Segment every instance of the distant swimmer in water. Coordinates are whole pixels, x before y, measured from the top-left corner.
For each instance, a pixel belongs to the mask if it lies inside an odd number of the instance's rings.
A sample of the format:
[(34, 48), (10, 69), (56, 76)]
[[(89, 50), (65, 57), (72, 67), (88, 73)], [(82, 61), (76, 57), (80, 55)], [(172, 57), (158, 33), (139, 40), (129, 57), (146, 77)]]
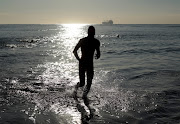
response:
[[(79, 76), (80, 82), (78, 82), (75, 89), (76, 89), (76, 94), (79, 87), (83, 87), (85, 84), (85, 73), (87, 77), (87, 84), (83, 92), (83, 98), (86, 98), (89, 91), (91, 87), (92, 81), (94, 74), (93, 58), (94, 56), (95, 50), (96, 52), (95, 59), (99, 59), (100, 57), (100, 41), (95, 38), (94, 39), (95, 32), (95, 28), (93, 26), (89, 26), (88, 31), (88, 36), (81, 39), (80, 39), (78, 43), (75, 47), (73, 51), (74, 54), (76, 58), (79, 62)], [(79, 57), (77, 52), (80, 47), (81, 49), (82, 56), (80, 57)]]

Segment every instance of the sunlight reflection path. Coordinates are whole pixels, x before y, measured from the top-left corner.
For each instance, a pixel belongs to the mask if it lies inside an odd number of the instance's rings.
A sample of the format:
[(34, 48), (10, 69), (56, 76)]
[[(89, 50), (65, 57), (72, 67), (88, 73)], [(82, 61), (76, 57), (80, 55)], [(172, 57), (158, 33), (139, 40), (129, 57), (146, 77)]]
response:
[[(65, 90), (58, 90), (57, 94), (58, 95), (50, 99), (54, 101), (54, 103), (50, 105), (50, 110), (54, 110), (54, 112), (59, 114), (60, 115), (67, 115), (71, 116), (71, 122), (74, 123), (79, 124), (80, 122), (80, 118), (81, 118), (76, 109), (75, 105), (71, 105), (68, 103), (73, 103), (71, 93), (69, 92), (73, 91), (74, 85), (79, 80), (78, 75), (78, 63), (74, 56), (72, 52), (75, 46), (78, 42), (80, 38), (85, 37), (87, 34), (86, 30), (87, 26), (88, 25), (80, 24), (66, 24), (62, 25), (58, 25), (59, 31), (59, 33), (54, 36), (50, 38), (51, 43), (49, 45), (48, 55), (51, 59), (47, 60), (43, 65), (39, 65), (39, 68), (45, 68), (45, 71), (39, 76), (39, 80), (40, 80), (46, 85), (52, 89), (57, 89), (57, 87), (63, 88)], [(61, 99), (61, 101), (55, 100), (56, 98)], [(61, 107), (61, 103), (63, 103), (66, 105), (62, 106)], [(51, 92), (48, 91), (51, 98)]]
[(62, 36), (61, 34), (61, 36), (63, 43), (63, 44), (66, 48), (67, 56), (71, 59), (73, 58), (72, 53), (73, 48), (79, 39), (85, 36), (86, 34), (85, 30), (83, 29), (86, 28), (87, 25), (83, 24), (64, 24), (63, 27), (64, 31)]
[[(48, 60), (44, 65), (40, 65), (47, 69), (46, 70), (43, 74), (42, 76), (43, 78), (43, 82), (48, 83), (48, 82), (51, 83), (63, 82), (60, 80), (64, 79), (62, 77), (73, 80), (72, 82), (75, 80), (77, 83), (78, 77), (78, 65), (77, 61), (74, 56), (72, 52), (79, 39), (85, 36), (86, 36), (87, 32), (86, 31), (87, 25), (83, 24), (65, 24), (63, 25), (58, 25), (59, 31), (60, 32), (56, 35), (50, 38), (50, 39), (52, 42), (50, 45), (50, 49), (47, 54), (52, 57), (55, 58), (53, 62), (53, 60)], [(73, 86), (73, 83), (71, 83), (72, 84)]]

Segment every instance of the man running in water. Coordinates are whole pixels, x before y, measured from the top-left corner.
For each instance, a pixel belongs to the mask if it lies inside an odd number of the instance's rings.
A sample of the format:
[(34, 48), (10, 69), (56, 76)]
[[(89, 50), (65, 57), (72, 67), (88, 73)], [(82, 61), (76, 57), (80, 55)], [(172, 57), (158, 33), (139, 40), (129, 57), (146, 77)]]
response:
[[(88, 31), (88, 36), (81, 39), (80, 39), (78, 43), (75, 47), (73, 51), (74, 54), (76, 58), (79, 62), (79, 76), (80, 82), (78, 82), (76, 86), (76, 92), (75, 90), (76, 94), (79, 87), (83, 87), (85, 84), (85, 73), (87, 77), (87, 84), (84, 90), (83, 94), (83, 98), (86, 98), (89, 91), (91, 87), (92, 81), (94, 74), (94, 68), (93, 64), (94, 52), (96, 51), (95, 59), (99, 59), (100, 57), (100, 41), (95, 38), (94, 39), (95, 32), (95, 28), (93, 26), (89, 26)], [(79, 57), (77, 52), (80, 47), (81, 49), (82, 56), (80, 57)]]

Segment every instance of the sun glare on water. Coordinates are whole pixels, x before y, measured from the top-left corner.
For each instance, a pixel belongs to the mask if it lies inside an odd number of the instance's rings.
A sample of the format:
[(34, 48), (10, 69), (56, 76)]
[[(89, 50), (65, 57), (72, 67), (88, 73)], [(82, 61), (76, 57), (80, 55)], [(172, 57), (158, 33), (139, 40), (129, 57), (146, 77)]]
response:
[[(63, 42), (63, 45), (66, 47), (67, 53), (69, 53), (69, 54), (67, 54), (69, 58), (72, 58), (72, 51), (75, 46), (79, 40), (81, 38), (86, 36), (87, 34), (86, 29), (87, 31), (86, 27), (87, 29), (87, 24), (65, 24), (61, 25), (63, 29), (62, 28), (63, 32), (60, 32), (61, 37)], [(68, 52), (69, 51), (71, 51), (71, 53)]]
[(83, 28), (87, 26), (87, 24), (65, 24), (61, 25), (63, 26), (65, 32), (63, 33), (66, 38), (72, 38), (83, 37), (81, 36), (85, 35), (85, 33), (83, 29)]
[[(52, 87), (52, 89), (61, 89), (56, 92), (55, 90), (52, 94), (50, 91), (48, 97), (54, 102), (51, 104), (49, 104), (51, 112), (52, 111), (53, 111), (61, 117), (61, 116), (65, 118), (70, 118), (72, 119), (67, 121), (73, 124), (80, 124), (81, 122), (81, 115), (80, 113), (75, 106), (77, 105), (72, 102), (74, 102), (71, 96), (75, 84), (79, 81), (78, 74), (78, 62), (75, 58), (72, 52), (75, 46), (81, 38), (86, 37), (87, 35), (87, 31), (88, 25), (84, 24), (65, 24), (61, 25), (57, 25), (58, 32), (53, 36), (49, 38), (51, 42), (48, 45), (49, 50), (47, 50), (47, 54), (52, 58), (41, 65), (40, 67), (45, 68), (45, 70), (41, 75), (39, 79), (43, 80), (43, 83), (47, 85), (48, 87)], [(53, 96), (50, 95), (53, 94), (57, 94)]]
[[(54, 56), (54, 58), (56, 58), (56, 61), (52, 63), (50, 64), (54, 66), (50, 66), (53, 67), (55, 66), (53, 65), (59, 65), (53, 69), (56, 69), (53, 74), (58, 73), (56, 72), (61, 72), (62, 74), (57, 74), (57, 78), (58, 76), (59, 75), (63, 75), (63, 76), (68, 78), (70, 77), (74, 77), (74, 74), (71, 73), (76, 73), (77, 69), (76, 67), (77, 62), (72, 52), (75, 46), (81, 38), (87, 36), (87, 25), (85, 24), (64, 24), (60, 25), (56, 25), (58, 26), (59, 33), (58, 33), (52, 37), (53, 41), (51, 45), (50, 44), (51, 49), (49, 50), (50, 56)], [(47, 67), (47, 69), (49, 69), (52, 71), (50, 67)], [(51, 77), (55, 77), (55, 74), (54, 76)], [(58, 60), (59, 58), (59, 61), (57, 61)], [(57, 71), (58, 70), (60, 71)]]

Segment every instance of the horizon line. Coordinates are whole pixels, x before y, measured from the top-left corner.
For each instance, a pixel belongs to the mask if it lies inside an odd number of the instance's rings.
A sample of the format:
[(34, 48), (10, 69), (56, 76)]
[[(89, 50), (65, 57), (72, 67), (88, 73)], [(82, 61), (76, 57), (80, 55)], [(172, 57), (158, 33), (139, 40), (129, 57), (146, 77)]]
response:
[[(70, 24), (68, 25), (73, 24), (71, 25), (75, 24), (73, 25), (77, 24), (78, 26), (78, 24), (82, 25), (80, 24), (85, 25), (104, 25), (100, 23), (95, 24), (97, 23), (91, 23), (93, 24), (89, 23), (0, 23), (0, 25), (17, 25), (15, 24), (20, 25), (59, 25)], [(176, 24), (174, 25), (180, 24), (180, 23), (117, 23), (111, 25), (119, 25), (123, 24), (121, 25), (134, 25), (132, 24), (136, 25), (140, 24), (141, 25), (165, 25)], [(108, 26), (112, 26), (110, 25), (108, 25)]]

